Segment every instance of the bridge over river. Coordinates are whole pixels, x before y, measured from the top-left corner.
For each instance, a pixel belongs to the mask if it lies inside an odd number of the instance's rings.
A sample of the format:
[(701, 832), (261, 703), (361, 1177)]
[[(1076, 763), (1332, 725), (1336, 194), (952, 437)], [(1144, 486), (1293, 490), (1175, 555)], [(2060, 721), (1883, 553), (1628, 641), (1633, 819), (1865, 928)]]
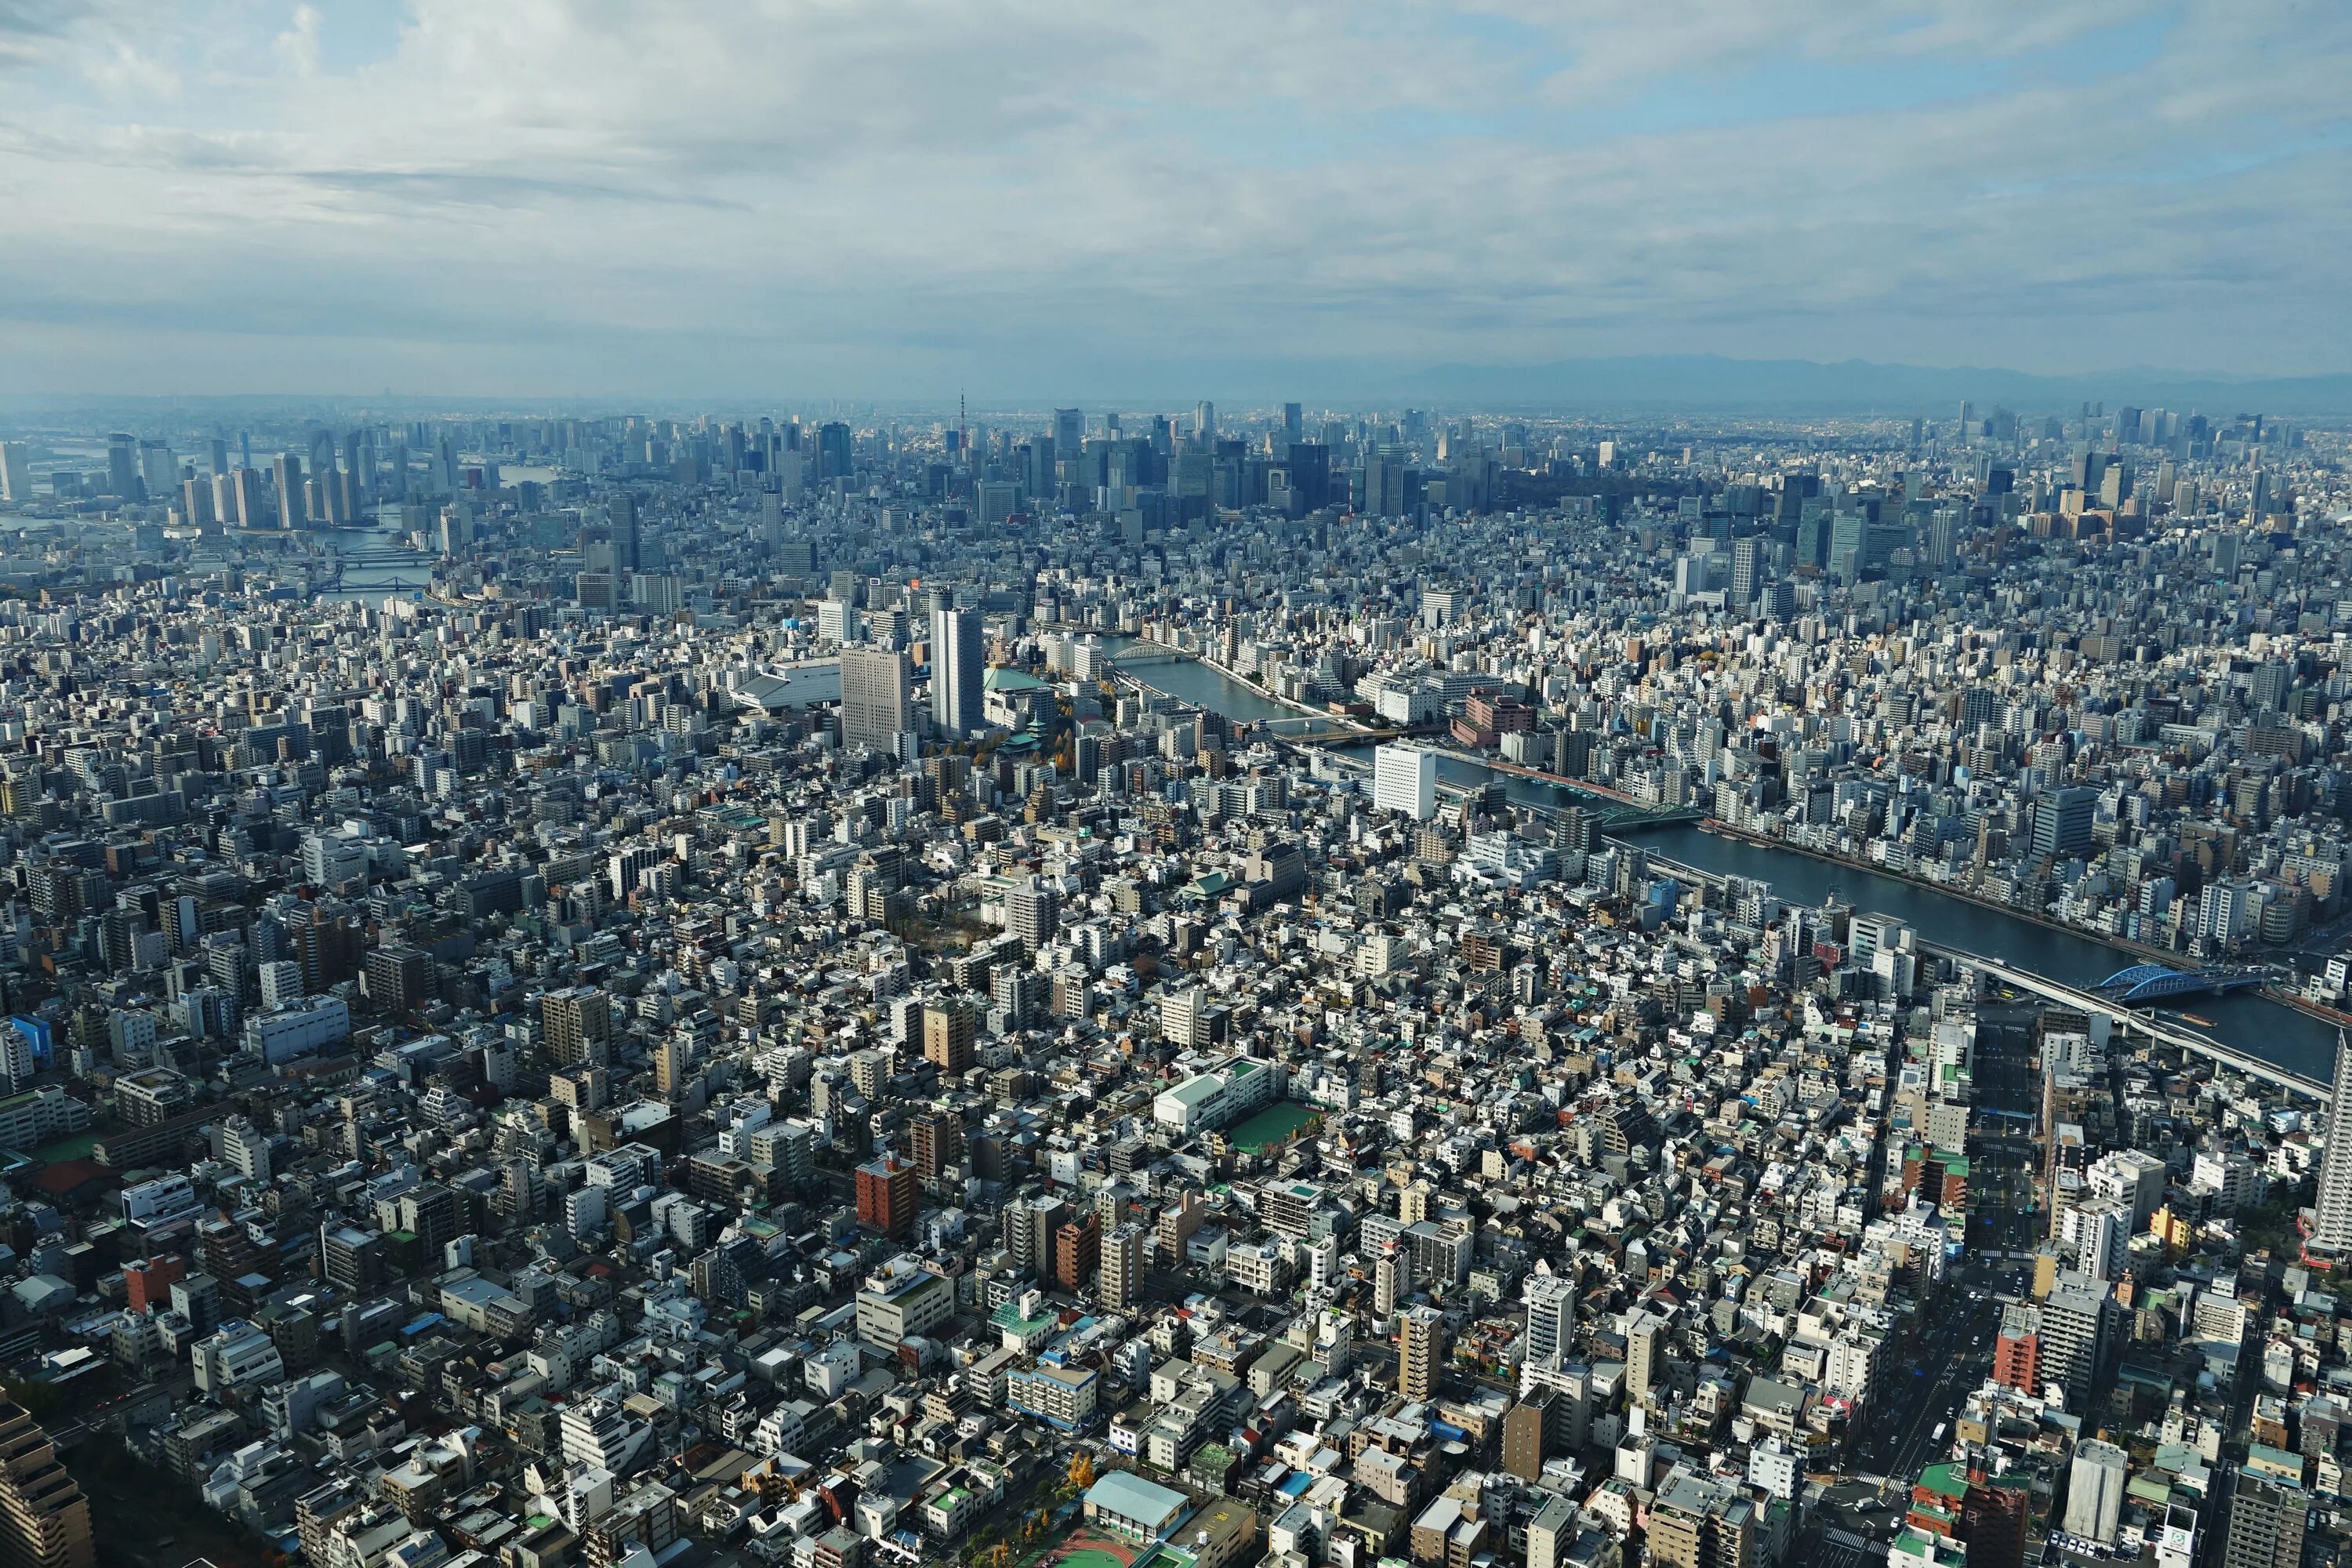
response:
[[(1927, 937), (1920, 925), (1914, 924), (1919, 952), (1963, 965), (2013, 990), (2092, 1016), (2110, 1018), (2118, 1029), (2201, 1056), (2248, 1075), (2305, 1095), (2325, 1100), (2330, 1088), (2325, 1079), (2147, 1011), (2137, 1009), (2117, 997), (2050, 977), (1994, 956)], [(1652, 868), (1696, 883), (1721, 886), (1723, 874), (1651, 852), (1647, 855)], [(2291, 1019), (2303, 1020), (2284, 1009), (2273, 1009)], [(2151, 970), (2161, 966), (2143, 965), (2134, 969)]]
[(2093, 993), (2068, 986), (1991, 957), (1924, 941), (1918, 944), (1921, 951), (1962, 963), (2014, 988), (2089, 1014), (2107, 1016), (2125, 1030), (2221, 1062), (2248, 1075), (2317, 1099), (2326, 1098), (2330, 1085), (2316, 1077), (2282, 1067), (2189, 1027), (2162, 1020)]

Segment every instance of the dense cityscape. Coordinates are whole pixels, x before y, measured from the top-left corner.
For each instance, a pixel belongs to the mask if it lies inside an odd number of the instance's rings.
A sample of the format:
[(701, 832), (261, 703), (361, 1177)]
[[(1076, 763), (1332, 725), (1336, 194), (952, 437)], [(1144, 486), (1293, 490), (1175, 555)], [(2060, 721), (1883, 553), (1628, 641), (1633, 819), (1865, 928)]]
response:
[(0, 1557), (46, 1564), (301, 1562), (335, 1568), (971, 1565), (975, 1568), (2327, 1568), (2347, 1541), (2336, 1273), (2352, 1265), (2352, 1056), (2336, 1049), (2352, 977), (2352, 427), (2327, 419), (2085, 403), (1817, 418), (1302, 407), (733, 407), (675, 414), (154, 399), (0, 419), (0, 1144), (7, 1180), (0, 1348)]

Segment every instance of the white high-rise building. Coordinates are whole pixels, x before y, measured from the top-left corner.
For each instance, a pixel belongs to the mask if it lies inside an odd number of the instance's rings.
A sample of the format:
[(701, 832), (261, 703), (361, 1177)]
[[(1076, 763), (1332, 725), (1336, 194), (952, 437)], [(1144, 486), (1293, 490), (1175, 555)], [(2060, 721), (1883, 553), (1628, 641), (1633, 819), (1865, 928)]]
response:
[(2129, 1243), (2129, 1215), (2120, 1200), (2101, 1196), (2081, 1205), (2065, 1217), (2075, 1227), (2080, 1271), (2093, 1279), (2107, 1282), (2121, 1276)]
[(1530, 1367), (1557, 1368), (1573, 1341), (1575, 1289), (1570, 1280), (1555, 1275), (1538, 1274), (1530, 1276), (1527, 1283), (1528, 1329), (1523, 1364)]
[(1320, 1291), (1333, 1289), (1340, 1275), (1340, 1252), (1339, 1237), (1328, 1234), (1304, 1245), (1307, 1281), (1310, 1289)]
[(257, 972), (264, 1010), (274, 1010), (290, 1005), (301, 1000), (305, 994), (300, 964), (290, 961), (274, 961), (259, 964)]
[(982, 729), (985, 676), (982, 615), (977, 611), (940, 609), (933, 612), (930, 653), (930, 697), (933, 720), (940, 730), (960, 738)]
[(1378, 747), (1374, 755), (1373, 803), (1377, 807), (1403, 813), (1417, 820), (1427, 820), (1434, 815), (1436, 806), (1437, 754), (1426, 747), (1393, 742)]
[(2311, 1239), (2315, 1248), (2338, 1254), (2352, 1253), (2352, 1046), (2340, 1030), (2317, 1198), (2316, 1222)]
[(853, 747), (862, 744), (885, 752), (896, 752), (899, 735), (914, 728), (911, 713), (911, 667), (905, 652), (863, 646), (844, 648), (841, 663), (843, 688), (841, 724), (843, 744)]

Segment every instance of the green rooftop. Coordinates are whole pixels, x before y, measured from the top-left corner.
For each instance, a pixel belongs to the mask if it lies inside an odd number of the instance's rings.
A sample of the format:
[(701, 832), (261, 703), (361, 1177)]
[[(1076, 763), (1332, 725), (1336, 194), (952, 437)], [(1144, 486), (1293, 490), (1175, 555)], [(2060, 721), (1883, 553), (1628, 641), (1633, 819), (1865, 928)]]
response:
[(1948, 1462), (1926, 1466), (1920, 1473), (1917, 1485), (1945, 1498), (1958, 1499), (1965, 1497), (1969, 1485), (1965, 1470), (1958, 1465)]

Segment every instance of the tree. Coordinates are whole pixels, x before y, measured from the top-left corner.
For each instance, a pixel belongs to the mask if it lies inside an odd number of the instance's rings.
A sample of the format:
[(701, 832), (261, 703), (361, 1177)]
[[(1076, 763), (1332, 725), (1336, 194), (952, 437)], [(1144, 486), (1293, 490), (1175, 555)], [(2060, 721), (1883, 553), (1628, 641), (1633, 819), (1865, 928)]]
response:
[(1082, 1492), (1093, 1485), (1097, 1478), (1092, 1458), (1087, 1451), (1081, 1449), (1072, 1459), (1067, 1470), (1068, 1484), (1074, 1490)]

